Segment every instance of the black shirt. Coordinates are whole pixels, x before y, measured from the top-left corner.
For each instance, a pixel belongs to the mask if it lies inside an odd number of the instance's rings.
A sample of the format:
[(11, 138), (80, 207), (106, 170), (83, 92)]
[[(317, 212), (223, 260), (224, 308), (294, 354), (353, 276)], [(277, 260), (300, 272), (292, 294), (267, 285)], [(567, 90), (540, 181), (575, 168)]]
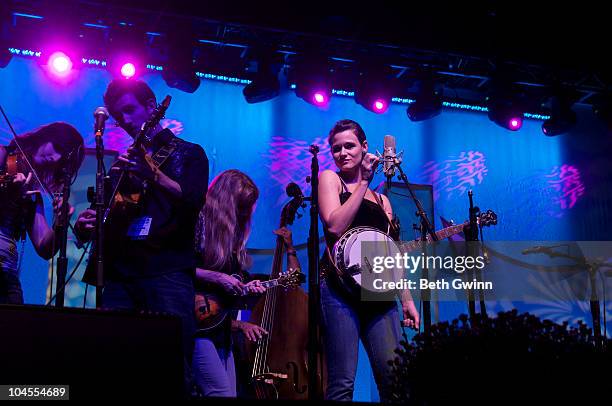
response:
[[(192, 271), (195, 267), (194, 240), (195, 225), (198, 214), (205, 201), (209, 175), (208, 160), (202, 147), (178, 138), (168, 129), (164, 129), (153, 138), (152, 151), (153, 155), (163, 146), (168, 144), (172, 140), (176, 140), (176, 147), (172, 154), (162, 164), (159, 169), (166, 175), (180, 185), (182, 194), (179, 199), (174, 198), (157, 186), (151, 184), (142, 198), (139, 213), (110, 213), (105, 226), (105, 245), (104, 249), (105, 265), (105, 279), (113, 280), (128, 277), (142, 277), (178, 271)], [(151, 218), (151, 223), (148, 235), (142, 239), (135, 239), (128, 236), (127, 229), (137, 218)], [(115, 162), (109, 172), (113, 190), (120, 176), (119, 162)], [(124, 176), (119, 190), (126, 190), (134, 180)], [(92, 266), (85, 279), (90, 282), (94, 276)], [(91, 262), (95, 260), (92, 255)]]

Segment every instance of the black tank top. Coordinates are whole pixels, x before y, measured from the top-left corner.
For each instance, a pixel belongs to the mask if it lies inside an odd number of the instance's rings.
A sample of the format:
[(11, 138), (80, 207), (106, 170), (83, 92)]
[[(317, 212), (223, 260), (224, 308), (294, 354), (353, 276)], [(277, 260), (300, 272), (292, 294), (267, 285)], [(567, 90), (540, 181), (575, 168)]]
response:
[[(377, 203), (367, 199), (364, 197), (352, 222), (347, 229), (347, 231), (354, 228), (365, 226), (375, 228), (385, 233), (389, 233), (390, 229), (388, 217), (380, 203)], [(342, 186), (342, 192), (339, 196), (341, 204), (344, 204), (352, 194), (348, 189), (344, 181), (340, 178)], [(325, 237), (330, 250), (339, 238), (327, 232), (325, 227)]]

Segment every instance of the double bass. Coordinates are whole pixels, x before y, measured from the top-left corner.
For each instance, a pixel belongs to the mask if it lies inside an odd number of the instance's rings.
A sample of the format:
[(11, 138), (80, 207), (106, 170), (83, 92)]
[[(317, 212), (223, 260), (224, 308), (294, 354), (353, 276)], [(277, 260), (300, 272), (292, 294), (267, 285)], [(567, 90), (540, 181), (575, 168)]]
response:
[[(308, 368), (308, 296), (301, 287), (288, 290), (278, 287), (272, 287), (266, 291), (264, 295), (254, 306), (250, 322), (257, 324), (269, 332), (254, 344), (247, 344), (247, 352), (252, 369), (250, 376), (254, 396), (259, 399), (283, 399), (304, 400), (309, 397)], [(303, 205), (304, 197), (296, 184), (290, 184), (287, 188), (287, 194), (293, 199), (283, 207), (280, 222), (280, 228), (293, 223), (297, 210)], [(270, 279), (278, 278), (282, 270), (284, 249), (284, 242), (282, 236), (277, 236)]]

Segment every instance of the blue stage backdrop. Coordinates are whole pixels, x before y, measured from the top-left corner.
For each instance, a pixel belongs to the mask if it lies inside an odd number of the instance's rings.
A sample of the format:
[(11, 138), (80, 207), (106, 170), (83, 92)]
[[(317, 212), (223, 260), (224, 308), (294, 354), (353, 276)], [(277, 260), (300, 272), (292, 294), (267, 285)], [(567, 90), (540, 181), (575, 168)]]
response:
[[(612, 178), (610, 159), (612, 138), (607, 130), (586, 111), (579, 111), (579, 125), (570, 133), (557, 137), (547, 137), (542, 134), (540, 121), (527, 119), (519, 132), (511, 132), (492, 123), (483, 112), (449, 109), (431, 120), (415, 123), (408, 121), (405, 105), (393, 104), (383, 116), (368, 112), (348, 97), (335, 96), (325, 111), (303, 102), (289, 89), (271, 101), (250, 105), (243, 100), (241, 84), (206, 79), (193, 95), (168, 88), (158, 72), (142, 76), (161, 100), (167, 93), (173, 97), (164, 125), (186, 140), (202, 145), (210, 160), (211, 179), (225, 169), (236, 168), (249, 174), (262, 191), (248, 247), (253, 249), (270, 250), (256, 255), (253, 272), (269, 273), (270, 256), (275, 240), (272, 231), (278, 225), (281, 207), (288, 199), (283, 191), (289, 182), (296, 182), (308, 196), (310, 189), (304, 178), (310, 173), (309, 145), (316, 142), (321, 148), (321, 169), (334, 168), (326, 141), (328, 131), (338, 119), (351, 118), (361, 123), (368, 137), (370, 151), (382, 150), (383, 136), (389, 133), (397, 138), (398, 150), (404, 150), (404, 169), (413, 183), (433, 185), (436, 229), (440, 227), (440, 217), (464, 222), (468, 214), (468, 190), (473, 190), (476, 202), (483, 209), (493, 209), (499, 214), (499, 225), (486, 230), (485, 238), (495, 240), (611, 240)], [(9, 115), (17, 132), (22, 133), (53, 121), (67, 121), (81, 131), (89, 148), (93, 146), (92, 113), (102, 102), (102, 95), (111, 78), (107, 70), (80, 67), (69, 80), (60, 83), (51, 78), (33, 59), (14, 58), (7, 68), (0, 70), (0, 102)], [(27, 303), (44, 303), (47, 293), (49, 264), (36, 258), (32, 248), (27, 245), (21, 274)], [(515, 303), (490, 303), (494, 311), (516, 307), (527, 309), (558, 321), (584, 319), (588, 320), (588, 304), (578, 302), (546, 307)], [(366, 359), (362, 358), (356, 400), (378, 399)], [(131, 140), (122, 130), (109, 123), (105, 137), (105, 148), (122, 152)], [(308, 233), (308, 209), (293, 227), (295, 244), (305, 244)], [(84, 288), (79, 282), (68, 289), (68, 302), (74, 306), (82, 305)], [(7, 144), (11, 137), (6, 123), (0, 122), (0, 143)], [(465, 304), (456, 304), (443, 318), (448, 318), (466, 310)], [(80, 191), (94, 181), (90, 173), (79, 181)], [(82, 193), (76, 193), (82, 201), (73, 201), (78, 212), (87, 206)], [(308, 266), (304, 247), (298, 254), (305, 270)], [(70, 262), (75, 262), (79, 255), (75, 249)]]

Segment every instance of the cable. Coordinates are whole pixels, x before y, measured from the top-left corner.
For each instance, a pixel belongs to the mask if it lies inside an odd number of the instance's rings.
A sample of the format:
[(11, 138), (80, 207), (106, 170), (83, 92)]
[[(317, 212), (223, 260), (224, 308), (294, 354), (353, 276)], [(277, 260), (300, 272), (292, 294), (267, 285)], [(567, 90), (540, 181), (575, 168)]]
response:
[[(66, 280), (62, 285), (59, 290), (60, 291), (56, 291), (54, 296), (50, 299), (46, 306), (50, 306), (51, 304), (56, 298), (59, 292), (64, 292), (65, 288), (79, 268), (82, 261), (89, 250), (89, 248), (91, 244), (89, 241), (77, 263)], [(52, 274), (53, 276), (53, 271)]]

